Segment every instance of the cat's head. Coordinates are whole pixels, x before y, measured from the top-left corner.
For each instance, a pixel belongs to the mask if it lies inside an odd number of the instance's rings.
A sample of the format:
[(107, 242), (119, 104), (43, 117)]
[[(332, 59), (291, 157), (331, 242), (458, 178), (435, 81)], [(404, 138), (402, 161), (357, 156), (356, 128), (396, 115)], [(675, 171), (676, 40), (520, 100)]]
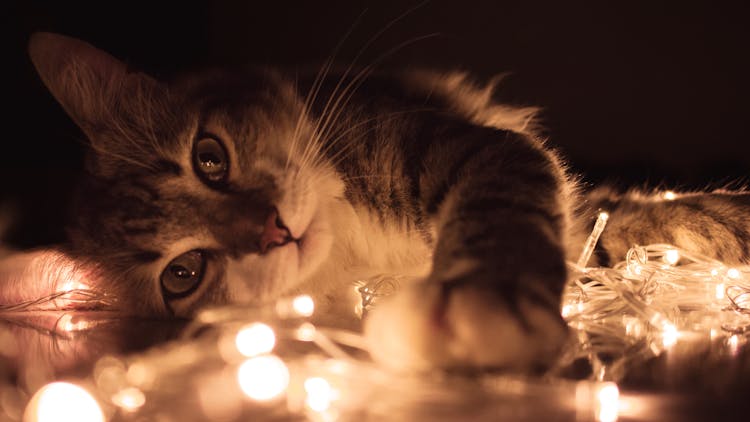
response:
[(82, 259), (92, 260), (103, 272), (102, 282), (140, 312), (187, 314), (206, 303), (265, 301), (294, 290), (313, 273), (331, 250), (329, 207), (342, 195), (343, 186), (333, 170), (318, 154), (314, 126), (294, 85), (270, 70), (215, 71), (189, 76), (168, 85), (128, 68), (125, 64), (86, 43), (63, 36), (43, 33), (32, 36), (29, 49), (33, 62), (47, 87), (85, 134), (90, 146), (86, 178), (81, 188), (70, 232), (73, 252)]

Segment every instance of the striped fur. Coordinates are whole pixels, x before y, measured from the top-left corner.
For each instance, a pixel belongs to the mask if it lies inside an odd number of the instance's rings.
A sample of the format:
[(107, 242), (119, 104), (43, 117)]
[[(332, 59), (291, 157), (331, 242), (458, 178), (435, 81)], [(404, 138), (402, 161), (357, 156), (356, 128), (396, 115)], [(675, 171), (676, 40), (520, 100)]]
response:
[[(297, 292), (311, 293), (317, 300), (322, 321), (339, 324), (351, 322), (354, 280), (382, 273), (408, 274), (420, 278), (374, 312), (366, 327), (375, 356), (400, 368), (487, 367), (532, 371), (552, 360), (567, 335), (558, 308), (566, 273), (565, 260), (577, 254), (593, 211), (602, 205), (612, 209), (611, 225), (602, 242), (614, 258), (632, 243), (668, 241), (703, 251), (715, 250), (720, 258), (748, 261), (748, 202), (746, 194), (692, 195), (667, 203), (631, 195), (616, 197), (599, 190), (588, 203), (582, 200), (556, 153), (535, 136), (534, 108), (518, 109), (493, 101), (493, 85), (475, 86), (466, 75), (415, 71), (374, 75), (369, 69), (306, 75), (261, 68), (203, 72), (166, 85), (126, 69), (121, 63), (87, 44), (61, 36), (42, 34), (32, 39), (30, 54), (45, 83), (91, 141), (90, 177), (82, 186), (76, 220), (72, 224), (70, 253), (107, 274), (99, 280), (120, 295), (139, 313), (190, 315), (204, 305), (229, 302), (254, 303)], [(158, 277), (171, 258), (198, 248), (208, 259), (206, 279), (192, 295), (172, 301), (162, 296)], [(191, 166), (193, 143), (207, 133), (222, 140), (229, 156), (229, 180), (220, 186), (206, 185)], [(268, 214), (276, 209), (297, 242), (264, 253), (257, 247)], [(667, 224), (673, 216), (683, 224)]]

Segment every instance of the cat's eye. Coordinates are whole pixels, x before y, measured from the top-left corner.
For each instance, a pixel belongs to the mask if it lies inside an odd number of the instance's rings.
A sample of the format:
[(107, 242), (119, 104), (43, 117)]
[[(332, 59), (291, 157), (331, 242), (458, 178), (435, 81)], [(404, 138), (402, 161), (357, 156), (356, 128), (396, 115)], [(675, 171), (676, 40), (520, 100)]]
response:
[(161, 277), (161, 284), (163, 292), (168, 299), (173, 299), (185, 297), (195, 291), (200, 284), (203, 278), (205, 270), (205, 255), (200, 251), (194, 250), (182, 254), (171, 261), (162, 272)]
[(209, 182), (216, 183), (224, 181), (227, 176), (229, 166), (227, 153), (225, 148), (221, 142), (213, 137), (206, 136), (198, 139), (193, 148), (193, 161), (196, 172), (203, 178)]

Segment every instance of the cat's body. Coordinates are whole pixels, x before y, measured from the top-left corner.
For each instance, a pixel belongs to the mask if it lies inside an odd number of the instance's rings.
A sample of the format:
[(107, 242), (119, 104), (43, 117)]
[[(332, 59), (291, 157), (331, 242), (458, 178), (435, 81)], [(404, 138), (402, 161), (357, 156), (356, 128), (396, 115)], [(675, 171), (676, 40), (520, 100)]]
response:
[[(474, 366), (530, 370), (550, 362), (566, 337), (566, 327), (559, 313), (559, 300), (566, 277), (566, 260), (575, 258), (600, 205), (611, 211), (611, 230), (603, 237), (604, 255), (614, 259), (630, 244), (669, 241), (685, 248), (711, 252), (718, 241), (738, 246), (718, 250), (720, 259), (747, 262), (750, 227), (748, 195), (742, 193), (702, 195), (667, 202), (652, 198), (618, 197), (600, 192), (584, 203), (555, 154), (533, 135), (533, 110), (508, 107), (493, 102), (491, 85), (480, 90), (463, 75), (420, 72), (380, 75), (347, 71), (305, 75), (266, 69), (207, 72), (166, 86), (141, 74), (131, 73), (118, 61), (86, 44), (60, 36), (40, 34), (31, 41), (31, 56), (46, 84), (91, 141), (90, 177), (79, 200), (79, 217), (70, 231), (74, 258), (94, 264), (108, 287), (139, 313), (189, 315), (206, 304), (262, 302), (297, 292), (312, 294), (328, 323), (354, 319), (354, 281), (379, 274), (411, 275), (423, 280), (404, 287), (393, 299), (379, 306), (367, 323), (375, 356), (403, 368)], [(696, 218), (724, 227), (724, 231), (687, 230)], [(669, 227), (670, 210), (689, 219)], [(633, 227), (632, 216), (638, 216), (644, 224)]]

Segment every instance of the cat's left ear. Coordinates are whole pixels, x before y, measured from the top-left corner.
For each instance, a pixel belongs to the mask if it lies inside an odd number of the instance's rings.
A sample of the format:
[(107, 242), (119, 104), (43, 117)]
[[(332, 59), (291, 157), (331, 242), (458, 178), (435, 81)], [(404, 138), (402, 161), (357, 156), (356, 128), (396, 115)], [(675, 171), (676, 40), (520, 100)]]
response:
[(29, 43), (29, 55), (41, 78), (53, 95), (65, 110), (90, 138), (95, 128), (110, 117), (115, 104), (145, 85), (157, 85), (156, 81), (141, 73), (131, 72), (123, 62), (87, 43), (74, 38), (52, 33), (36, 33), (31, 36)]

